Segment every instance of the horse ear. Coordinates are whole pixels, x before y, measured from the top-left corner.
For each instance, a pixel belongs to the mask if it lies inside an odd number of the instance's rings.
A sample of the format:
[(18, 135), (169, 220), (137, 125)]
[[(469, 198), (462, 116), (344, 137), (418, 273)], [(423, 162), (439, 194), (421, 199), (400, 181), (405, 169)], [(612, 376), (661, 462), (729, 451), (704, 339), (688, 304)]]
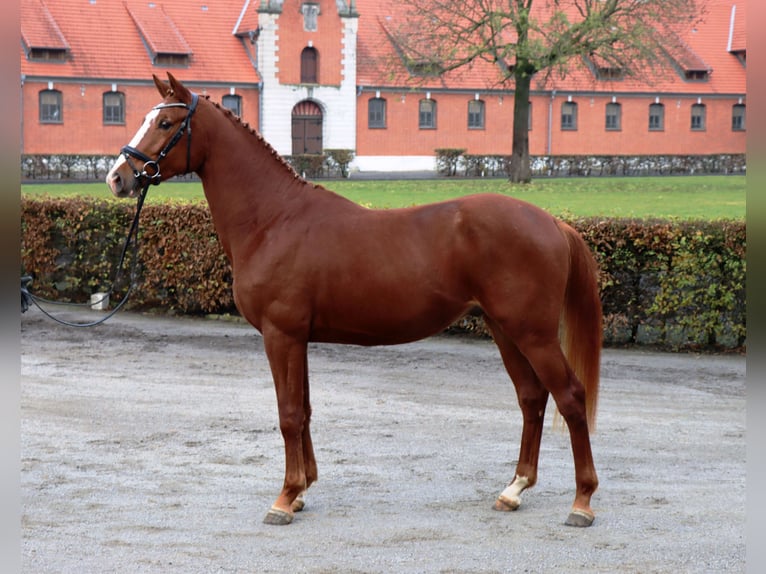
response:
[(168, 77), (171, 91), (179, 101), (188, 104), (191, 102), (192, 96), (189, 90), (184, 86), (169, 72), (167, 72)]
[(158, 78), (154, 73), (153, 75), (153, 79), (156, 86), (160, 94), (163, 98), (167, 96), (171, 89), (167, 82), (164, 82)]

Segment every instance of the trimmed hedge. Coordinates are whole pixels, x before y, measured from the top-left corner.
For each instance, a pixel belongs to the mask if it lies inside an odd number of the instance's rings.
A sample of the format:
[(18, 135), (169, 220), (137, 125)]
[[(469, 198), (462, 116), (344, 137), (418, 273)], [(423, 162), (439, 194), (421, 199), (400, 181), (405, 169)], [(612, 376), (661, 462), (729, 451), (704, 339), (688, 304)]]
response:
[[(739, 221), (680, 221), (582, 218), (568, 221), (582, 233), (601, 265), (601, 286), (604, 316), (604, 340), (607, 345), (655, 345), (670, 349), (744, 349), (746, 344), (745, 293), (746, 259), (746, 225)], [(22, 273), (35, 277), (30, 291), (40, 296), (63, 301), (86, 302), (91, 294), (109, 287), (135, 207), (129, 202), (85, 198), (69, 199), (22, 199)], [(138, 285), (126, 307), (136, 309), (161, 308), (174, 312), (191, 314), (236, 313), (231, 292), (232, 272), (217, 238), (206, 203), (145, 205), (140, 225)], [(480, 318), (467, 317), (454, 325), (453, 329), (488, 334)], [(125, 284), (117, 287), (115, 299), (125, 293)]]
[[(642, 176), (712, 174), (746, 174), (746, 154), (721, 154), (691, 155), (634, 155), (630, 156), (606, 155), (530, 156), (530, 168), (534, 177), (559, 177)], [(440, 148), (435, 150), (437, 172), (447, 176), (490, 177), (510, 176), (511, 162), (511, 155), (486, 155), (466, 154), (463, 148)]]
[[(29, 290), (36, 295), (61, 301), (84, 302), (91, 293), (107, 290), (111, 284), (127, 232), (135, 212), (135, 204), (128, 202), (77, 198), (73, 199), (23, 199), (21, 203), (22, 227), (22, 274), (32, 275), (34, 280)], [(143, 207), (139, 229), (139, 247), (138, 284), (125, 307), (134, 309), (163, 308), (189, 314), (230, 312), (235, 310), (230, 287), (232, 282), (231, 269), (218, 240), (207, 205), (203, 203), (179, 205), (169, 203), (160, 205), (148, 204)], [(128, 286), (118, 283), (114, 298), (121, 298)], [(128, 253), (123, 283), (127, 283), (127, 270), (132, 264), (132, 253)]]
[[(594, 155), (582, 156), (530, 156), (530, 167), (534, 177), (611, 176), (637, 176), (683, 174), (746, 174), (746, 154), (711, 154), (707, 155), (655, 155), (633, 156)], [(23, 154), (21, 158), (21, 180), (58, 181), (102, 181), (117, 157), (112, 155), (53, 154)], [(440, 148), (435, 150), (437, 173), (447, 176), (492, 177), (505, 177), (509, 175), (511, 155), (486, 155), (466, 154), (464, 148)], [(350, 164), (355, 156), (355, 151), (348, 149), (325, 149), (321, 155), (292, 155), (284, 157), (297, 172), (311, 178), (326, 177), (348, 177)], [(196, 176), (190, 175), (181, 178), (192, 178)]]

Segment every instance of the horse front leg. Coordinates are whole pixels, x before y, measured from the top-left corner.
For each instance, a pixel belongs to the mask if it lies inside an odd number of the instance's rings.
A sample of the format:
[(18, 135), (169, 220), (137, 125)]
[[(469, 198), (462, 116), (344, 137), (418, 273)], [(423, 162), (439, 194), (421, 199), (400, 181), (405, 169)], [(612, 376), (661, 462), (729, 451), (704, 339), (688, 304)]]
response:
[[(318, 472), (310, 431), (310, 424), (312, 412), (310, 401), (310, 397), (308, 371), (307, 356), (304, 368), (304, 392), (303, 396), (304, 404), (304, 424), (302, 438), (302, 443), (306, 480), (306, 490), (318, 479)], [(295, 512), (302, 511), (305, 506), (305, 489), (292, 503), (292, 510)]]
[(309, 458), (309, 475), (316, 475), (316, 464), (313, 459), (313, 450), (309, 439), (308, 445), (304, 444), (304, 437), (308, 435), (308, 422), (305, 408), (308, 383), (307, 364), (307, 343), (287, 336), (280, 332), (264, 331), (264, 344), (272, 372), (277, 398), (280, 427), (285, 449), (285, 476), (282, 490), (264, 519), (265, 524), (286, 525), (293, 521), (294, 511), (302, 508), (302, 502), (296, 502), (308, 486), (306, 458)]

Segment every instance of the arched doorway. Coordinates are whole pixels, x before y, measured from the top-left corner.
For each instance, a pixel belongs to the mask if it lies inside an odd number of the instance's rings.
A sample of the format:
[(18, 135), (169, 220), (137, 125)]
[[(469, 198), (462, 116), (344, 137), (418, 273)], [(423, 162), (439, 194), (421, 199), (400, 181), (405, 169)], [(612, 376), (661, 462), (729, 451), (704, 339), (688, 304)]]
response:
[(323, 119), (322, 110), (315, 102), (304, 100), (296, 105), (292, 111), (292, 155), (311, 154), (321, 154), (323, 150), (322, 134), (323, 128)]

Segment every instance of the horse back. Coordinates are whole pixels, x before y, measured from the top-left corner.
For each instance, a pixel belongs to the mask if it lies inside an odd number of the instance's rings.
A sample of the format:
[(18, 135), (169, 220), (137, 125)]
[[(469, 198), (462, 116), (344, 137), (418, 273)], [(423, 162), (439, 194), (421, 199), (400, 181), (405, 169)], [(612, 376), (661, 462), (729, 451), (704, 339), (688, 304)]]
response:
[[(330, 201), (323, 209), (307, 210), (303, 218), (293, 217), (281, 232), (286, 236), (281, 240), (274, 239), (254, 257), (249, 271), (241, 270), (236, 278), (235, 297), (242, 312), (246, 308), (256, 319), (256, 327), (268, 309), (281, 309), (282, 321), (293, 326), (298, 322), (310, 335), (311, 340), (373, 344), (386, 344), (416, 340), (440, 331), (471, 309), (512, 297), (530, 283), (557, 285), (553, 269), (566, 263), (566, 242), (552, 217), (533, 205), (501, 195), (485, 194), (403, 209), (373, 210)], [(563, 293), (565, 279), (559, 285)]]

